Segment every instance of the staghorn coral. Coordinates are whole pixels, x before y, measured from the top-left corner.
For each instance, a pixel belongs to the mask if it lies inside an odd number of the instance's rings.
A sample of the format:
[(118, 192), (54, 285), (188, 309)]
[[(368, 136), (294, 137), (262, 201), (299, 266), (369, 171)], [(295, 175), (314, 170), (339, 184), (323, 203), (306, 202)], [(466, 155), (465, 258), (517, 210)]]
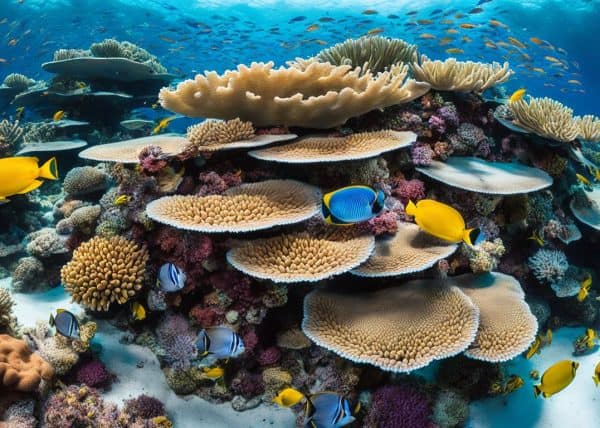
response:
[(320, 209), (320, 190), (306, 184), (291, 180), (268, 180), (261, 182), (241, 185), (228, 190), (222, 195), (213, 195), (201, 197), (176, 195), (161, 198), (153, 201), (146, 206), (146, 214), (151, 219), (179, 229), (207, 232), (240, 232), (265, 229), (280, 225), (300, 222), (315, 215)]
[(507, 104), (514, 118), (513, 123), (527, 131), (534, 133), (542, 137), (564, 143), (571, 142), (577, 138), (580, 133), (580, 129), (577, 122), (573, 119), (573, 110), (565, 106), (557, 101), (546, 97), (542, 98), (535, 98), (531, 97), (528, 102), (523, 99)]
[(336, 292), (318, 289), (305, 296), (302, 329), (309, 338), (319, 345), (355, 362), (370, 363), (382, 369), (397, 372), (408, 372), (425, 366), (435, 360), (449, 357), (463, 351), (474, 340), (479, 320), (478, 310), (468, 298), (456, 288), (434, 280), (417, 280), (404, 283), (400, 286), (353, 295), (346, 292)]
[(552, 283), (561, 280), (569, 267), (569, 264), (565, 254), (561, 250), (539, 249), (535, 254), (528, 259), (527, 263), (529, 267), (538, 281)]
[(433, 89), (444, 91), (469, 92), (475, 92), (480, 93), (496, 85), (506, 82), (513, 73), (509, 68), (509, 64), (506, 62), (502, 65), (495, 62), (489, 64), (469, 61), (465, 62), (458, 61), (454, 58), (449, 58), (444, 61), (437, 60), (433, 61), (429, 60), (426, 56), (422, 56), (420, 62), (413, 62), (411, 66), (413, 74), (416, 80), (429, 83)]
[(86, 166), (82, 167), (76, 167), (70, 170), (64, 178), (63, 187), (64, 191), (71, 197), (84, 195), (102, 190), (104, 190), (107, 185), (108, 176), (104, 171), (95, 167)]
[(414, 62), (417, 58), (417, 47), (400, 39), (383, 37), (379, 36), (373, 37), (365, 37), (367, 36), (356, 39), (349, 39), (343, 42), (334, 45), (321, 51), (312, 59), (321, 62), (327, 62), (333, 65), (347, 65), (353, 68), (358, 67), (362, 67), (367, 63), (364, 69), (376, 73), (388, 70), (395, 65)]
[(61, 269), (61, 278), (65, 288), (71, 295), (73, 300), (84, 305), (92, 310), (107, 311), (111, 303), (123, 304), (136, 294), (143, 286), (148, 253), (145, 247), (140, 247), (133, 242), (119, 236), (113, 236), (108, 238), (97, 236), (82, 244), (74, 251), (72, 260)]
[(3, 84), (5, 86), (22, 92), (28, 89), (28, 88), (36, 83), (35, 80), (31, 79), (26, 76), (22, 74), (16, 73), (11, 73), (4, 78)]
[(306, 163), (329, 162), (372, 158), (386, 152), (409, 146), (416, 141), (417, 135), (409, 131), (404, 132), (386, 130), (382, 131), (357, 133), (340, 137), (322, 137), (316, 136), (304, 138), (297, 142), (249, 152), (250, 156), (259, 159), (287, 163)]
[(280, 125), (316, 128), (328, 128), (343, 124), (348, 119), (375, 109), (408, 102), (427, 92), (429, 84), (406, 80), (408, 66), (393, 66), (391, 70), (376, 75), (366, 71), (361, 77), (361, 70), (346, 66), (334, 66), (328, 63), (311, 63), (303, 71), (295, 67), (274, 69), (274, 62), (264, 63), (253, 63), (248, 67), (240, 64), (237, 70), (225, 72), (221, 77), (214, 72), (197, 75), (195, 79), (181, 82), (175, 91), (164, 87), (159, 94), (159, 100), (164, 108), (192, 117), (211, 117), (223, 119), (239, 118), (250, 121), (256, 126), (267, 126)]
[(53, 371), (51, 366), (43, 359), (38, 355), (32, 353), (25, 341), (17, 339), (5, 334), (0, 334), (0, 386), (2, 391), (13, 392), (29, 392), (36, 391), (42, 386), (44, 382), (49, 382), (53, 376)]
[(242, 242), (227, 253), (227, 261), (237, 269), (247, 274), (258, 278), (269, 279), (275, 282), (287, 282), (318, 281), (347, 271), (357, 266), (369, 257), (374, 247), (374, 238), (370, 235), (359, 235), (338, 228), (334, 228), (314, 235), (304, 232), (289, 234), (285, 234), (269, 238)]
[(579, 130), (578, 136), (582, 139), (589, 142), (600, 142), (600, 118), (592, 115), (586, 115), (582, 117), (575, 117), (574, 120)]

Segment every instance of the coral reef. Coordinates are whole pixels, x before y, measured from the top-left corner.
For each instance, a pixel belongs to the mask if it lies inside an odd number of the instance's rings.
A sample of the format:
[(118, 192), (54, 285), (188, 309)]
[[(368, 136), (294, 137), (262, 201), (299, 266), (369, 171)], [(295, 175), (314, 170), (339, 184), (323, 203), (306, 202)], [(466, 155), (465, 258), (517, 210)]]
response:
[(429, 418), (430, 410), (430, 406), (426, 395), (415, 387), (407, 384), (384, 386), (376, 390), (373, 395), (370, 409), (363, 423), (365, 427), (371, 428), (390, 427), (423, 428), (430, 428), (434, 427)]
[(24, 129), (19, 126), (19, 120), (11, 122), (5, 119), (0, 122), (0, 156), (8, 156), (13, 154), (16, 151), (18, 144), (22, 141)]
[(66, 194), (72, 197), (84, 195), (106, 189), (108, 176), (104, 171), (94, 167), (85, 166), (83, 167), (76, 167), (70, 170), (65, 177), (63, 183), (63, 188)]
[(7, 87), (17, 90), (20, 92), (27, 90), (28, 88), (36, 83), (35, 80), (31, 79), (26, 76), (22, 74), (16, 73), (11, 73), (4, 78), (3, 84)]
[(0, 378), (3, 391), (16, 392), (16, 391), (27, 392), (35, 391), (42, 387), (44, 383), (50, 381), (53, 376), (53, 371), (51, 366), (43, 359), (38, 355), (31, 352), (25, 341), (17, 339), (3, 333), (0, 337)]

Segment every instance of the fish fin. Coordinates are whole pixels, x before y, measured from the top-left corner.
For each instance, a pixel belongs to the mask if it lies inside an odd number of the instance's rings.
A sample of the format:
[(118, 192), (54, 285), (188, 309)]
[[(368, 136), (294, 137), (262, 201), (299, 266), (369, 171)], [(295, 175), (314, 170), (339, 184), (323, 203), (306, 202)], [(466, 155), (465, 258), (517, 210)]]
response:
[(405, 211), (407, 215), (409, 215), (414, 216), (416, 212), (417, 207), (416, 206), (410, 199), (407, 205), (406, 204)]
[(594, 382), (596, 387), (597, 387), (600, 381), (599, 377), (596, 375), (595, 374), (592, 378)]
[(55, 324), (55, 320), (53, 315), (51, 314), (50, 313), (49, 324), (52, 328)]
[(4, 196), (0, 196), (0, 205), (5, 204), (10, 202), (10, 200)]
[(480, 237), (481, 233), (480, 229), (476, 228), (471, 228), (473, 229), (466, 229), (463, 234), (463, 241), (466, 243), (470, 246), (476, 245), (482, 242), (482, 240)]
[[(538, 397), (541, 392), (541, 391), (538, 385), (534, 385), (533, 390), (534, 388), (534, 394), (536, 398)], [(545, 397), (545, 392), (544, 395)]]
[(18, 194), (25, 194), (30, 192), (40, 187), (43, 183), (43, 181), (39, 180), (34, 180), (31, 184), (24, 189), (18, 192)]
[(39, 177), (48, 179), (55, 180), (59, 178), (58, 173), (57, 162), (55, 157), (50, 159), (39, 168)]
[(333, 197), (334, 192), (328, 192), (330, 193), (326, 193), (323, 197), (323, 204), (328, 210), (330, 206), (330, 202), (332, 195)]

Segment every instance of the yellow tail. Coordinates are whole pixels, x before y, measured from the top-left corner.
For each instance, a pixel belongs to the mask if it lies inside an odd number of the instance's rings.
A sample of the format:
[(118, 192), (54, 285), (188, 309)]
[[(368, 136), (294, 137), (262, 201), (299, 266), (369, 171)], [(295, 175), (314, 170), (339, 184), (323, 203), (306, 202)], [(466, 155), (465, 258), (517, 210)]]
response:
[(600, 381), (599, 377), (596, 375), (595, 374), (592, 378), (595, 384), (595, 386), (599, 386), (598, 385)]
[(417, 207), (416, 206), (410, 199), (405, 209), (406, 214), (413, 216), (415, 215)]
[(534, 385), (533, 390), (534, 388), (534, 394), (536, 398), (538, 397), (541, 392), (541, 391), (537, 385)]
[(39, 177), (54, 180), (59, 179), (58, 174), (57, 163), (56, 158), (53, 157), (45, 163), (39, 168)]

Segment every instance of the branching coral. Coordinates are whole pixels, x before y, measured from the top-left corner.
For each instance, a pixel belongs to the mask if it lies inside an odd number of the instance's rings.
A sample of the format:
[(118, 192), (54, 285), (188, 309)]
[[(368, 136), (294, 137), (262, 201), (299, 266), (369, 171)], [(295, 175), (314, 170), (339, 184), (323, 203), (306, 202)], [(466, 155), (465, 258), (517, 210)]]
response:
[(527, 131), (534, 133), (542, 137), (561, 142), (570, 142), (576, 139), (581, 132), (577, 122), (573, 119), (573, 110), (550, 98), (545, 97), (543, 98), (530, 98), (528, 102), (523, 99), (515, 102), (509, 103), (508, 106), (514, 118), (513, 123)]
[(35, 80), (31, 79), (26, 76), (22, 74), (16, 73), (11, 74), (7, 75), (2, 84), (13, 89), (21, 91), (25, 91), (31, 86), (35, 84)]
[(348, 119), (375, 109), (408, 102), (424, 94), (429, 88), (429, 84), (406, 80), (408, 66), (393, 66), (390, 71), (375, 75), (368, 71), (361, 76), (360, 69), (352, 70), (351, 66), (335, 66), (328, 63), (312, 63), (303, 70), (294, 67), (274, 69), (274, 62), (264, 63), (252, 63), (250, 67), (241, 64), (236, 71), (228, 71), (220, 76), (214, 72), (207, 72), (203, 75), (197, 75), (195, 79), (181, 82), (175, 91), (165, 87), (160, 91), (159, 98), (164, 108), (192, 117), (211, 117), (223, 119), (232, 119), (238, 117), (242, 120), (250, 121), (257, 126), (287, 125), (314, 128), (328, 128), (343, 124)]
[(453, 58), (449, 58), (444, 61), (432, 61), (423, 55), (420, 62), (412, 62), (412, 68), (413, 74), (416, 80), (429, 83), (433, 89), (445, 91), (470, 92), (475, 92), (480, 93), (496, 85), (506, 82), (512, 73), (507, 62), (502, 65), (496, 63), (488, 64), (468, 61), (464, 63)]
[(590, 142), (600, 142), (600, 118), (592, 115), (586, 115), (582, 117), (575, 117), (575, 122), (579, 129), (579, 137), (584, 140)]
[(115, 236), (107, 238), (97, 236), (79, 246), (74, 252), (72, 260), (61, 269), (61, 277), (65, 288), (71, 295), (73, 300), (86, 306), (93, 310), (100, 310), (107, 311), (111, 303), (123, 304), (136, 294), (143, 286), (148, 253), (145, 247), (140, 247), (133, 242), (119, 236)]
[(539, 249), (535, 254), (528, 259), (527, 263), (534, 275), (539, 281), (551, 283), (561, 280), (569, 267), (569, 264), (565, 254), (561, 250)]
[(11, 155), (16, 151), (17, 145), (21, 142), (23, 134), (23, 129), (19, 125), (19, 120), (11, 122), (5, 119), (0, 122), (0, 156), (4, 156)]

